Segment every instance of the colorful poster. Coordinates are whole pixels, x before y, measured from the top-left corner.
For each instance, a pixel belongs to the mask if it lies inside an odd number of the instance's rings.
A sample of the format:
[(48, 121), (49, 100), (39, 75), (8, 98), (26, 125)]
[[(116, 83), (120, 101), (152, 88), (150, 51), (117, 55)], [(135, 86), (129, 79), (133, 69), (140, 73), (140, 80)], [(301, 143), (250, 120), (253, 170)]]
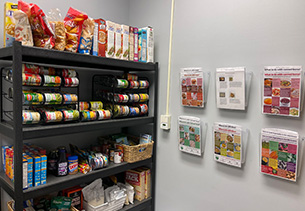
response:
[(264, 114), (280, 115), (285, 116), (300, 117), (301, 87), (301, 82), (302, 68), (299, 66), (283, 66), (281, 67), (265, 67), (263, 75), (264, 79), (263, 90), (263, 107), (262, 109)]
[(200, 118), (189, 116), (179, 116), (178, 120), (179, 142), (179, 150), (185, 152), (196, 155), (200, 156), (202, 155), (201, 136), (201, 129)]
[(261, 130), (261, 172), (265, 174), (270, 175), (291, 181), (296, 181), (297, 177), (298, 159), (298, 151), (299, 135), (297, 132), (286, 130), (271, 128), (266, 128)]
[(246, 106), (245, 97), (245, 68), (243, 67), (233, 67), (231, 68), (220, 68), (216, 69), (216, 94), (217, 108), (228, 109), (241, 110), (245, 110), (245, 104)]
[(214, 160), (225, 164), (241, 168), (242, 162), (242, 127), (237, 125), (225, 123), (214, 123), (213, 131), (214, 139)]
[(180, 84), (181, 90), (181, 98), (182, 106), (195, 107), (203, 108), (204, 106), (204, 92), (203, 73), (201, 69), (202, 68), (182, 68), (180, 74), (181, 86)]

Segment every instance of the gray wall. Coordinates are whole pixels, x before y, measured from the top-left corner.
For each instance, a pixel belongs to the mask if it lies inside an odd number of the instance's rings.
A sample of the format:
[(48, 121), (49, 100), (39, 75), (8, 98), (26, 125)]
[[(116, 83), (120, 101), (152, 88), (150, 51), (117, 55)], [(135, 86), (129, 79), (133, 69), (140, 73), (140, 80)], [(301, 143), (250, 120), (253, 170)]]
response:
[[(157, 159), (157, 187), (156, 210), (173, 210), (177, 211), (194, 210), (225, 210), (229, 211), (242, 210), (304, 210), (305, 204), (305, 193), (304, 168), (297, 183), (290, 182), (259, 174), (259, 132), (262, 127), (275, 127), (291, 129), (299, 132), (304, 135), (304, 111), (300, 119), (293, 119), (270, 117), (261, 114), (260, 103), (260, 73), (265, 65), (304, 65), (305, 45), (304, 36), (305, 30), (303, 10), (305, 2), (301, 0), (272, 0), (266, 1), (224, 0), (190, 0), (186, 1), (176, 0), (173, 39), (173, 47), (170, 104), (170, 112), (172, 116), (172, 128), (169, 133), (159, 130), (158, 150)], [(160, 62), (160, 69), (159, 114), (164, 114), (165, 110), (170, 9), (171, 0), (130, 0), (130, 22), (139, 25), (151, 25), (155, 28), (156, 56), (156, 61)], [(220, 110), (216, 108), (214, 74), (216, 67), (229, 67), (231, 66), (244, 66), (254, 73), (248, 110), (244, 112)], [(211, 124), (216, 121), (240, 124), (250, 129), (249, 147), (244, 167), (239, 169), (216, 163), (213, 159)], [(179, 68), (200, 66), (207, 71), (211, 71), (212, 75), (206, 108), (201, 110), (181, 107), (179, 89)], [(178, 151), (177, 130), (177, 119), (178, 115), (196, 115), (209, 124), (206, 149), (202, 158), (189, 155)]]

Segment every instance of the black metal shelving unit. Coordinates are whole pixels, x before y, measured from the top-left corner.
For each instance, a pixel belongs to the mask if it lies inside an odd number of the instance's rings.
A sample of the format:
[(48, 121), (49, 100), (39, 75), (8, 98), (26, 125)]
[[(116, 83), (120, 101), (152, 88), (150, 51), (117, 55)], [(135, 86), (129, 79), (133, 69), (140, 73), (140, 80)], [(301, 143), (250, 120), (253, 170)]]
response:
[[(149, 166), (151, 170), (152, 197), (125, 207), (121, 210), (130, 210), (137, 211), (145, 209), (148, 210), (154, 210), (155, 199), (156, 163), (157, 125), (157, 116), (158, 74), (158, 63), (142, 63), (104, 58), (67, 52), (62, 52), (33, 47), (22, 46), (19, 42), (14, 42), (12, 47), (8, 47), (0, 49), (0, 60), (12, 61), (13, 65), (13, 126), (3, 121), (0, 122), (0, 133), (12, 139), (14, 147), (14, 182), (11, 182), (4, 172), (0, 172), (0, 185), (15, 201), (15, 210), (23, 210), (23, 201), (27, 199), (32, 198), (63, 189), (84, 183), (93, 181), (94, 179), (101, 178), (126, 171), (126, 170), (142, 166)], [(37, 63), (47, 65), (54, 65), (58, 66), (92, 68), (97, 72), (110, 71), (108, 70), (127, 72), (150, 72), (154, 74), (153, 78), (154, 92), (153, 113), (151, 107), (149, 116), (121, 119), (114, 119), (102, 121), (69, 123), (54, 125), (39, 125), (31, 127), (23, 127), (22, 122), (22, 62), (31, 63)], [(47, 177), (47, 184), (23, 190), (22, 185), (22, 151), (23, 141), (29, 139), (79, 133), (116, 127), (124, 129), (133, 126), (148, 124), (152, 126), (155, 144), (152, 158), (131, 164), (124, 162), (120, 164), (112, 164), (106, 168), (91, 172), (85, 175), (80, 173), (59, 178), (51, 176)], [(2, 91), (2, 79), (0, 86)], [(1, 104), (1, 111), (3, 101)]]

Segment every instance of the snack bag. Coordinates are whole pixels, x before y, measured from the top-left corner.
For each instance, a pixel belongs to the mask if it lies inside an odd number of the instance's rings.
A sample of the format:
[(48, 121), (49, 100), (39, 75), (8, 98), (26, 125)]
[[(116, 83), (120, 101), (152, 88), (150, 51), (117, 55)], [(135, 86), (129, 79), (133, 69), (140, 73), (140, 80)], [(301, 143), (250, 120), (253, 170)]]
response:
[(53, 48), (54, 44), (54, 34), (52, 29), (50, 25), (47, 20), (47, 18), (42, 9), (35, 4), (29, 4), (20, 0), (18, 2), (18, 9), (24, 12), (28, 15), (33, 35), (34, 44), (35, 46), (49, 49)]
[(64, 20), (64, 24), (66, 29), (66, 45), (65, 49), (68, 51), (72, 52), (76, 52), (77, 51), (79, 42), (80, 36), (82, 29), (82, 25), (84, 21), (88, 18), (87, 14), (86, 14), (75, 9), (71, 7), (70, 7)]
[(54, 32), (55, 43), (54, 48), (54, 49), (62, 51), (65, 50), (66, 42), (66, 31), (65, 27), (64, 22), (59, 9), (57, 8), (55, 9), (51, 9), (48, 16), (49, 22)]
[(82, 54), (90, 54), (90, 51), (92, 47), (92, 42), (95, 25), (95, 23), (93, 19), (92, 18), (88, 18), (83, 22), (82, 31), (80, 39), (78, 48), (78, 52)]
[(32, 32), (28, 17), (23, 11), (19, 10), (18, 10), (16, 11), (15, 11), (13, 16), (16, 22), (15, 31), (14, 35), (16, 41), (19, 41), (23, 44), (21, 45), (29, 46), (33, 46), (33, 41)]
[(3, 35), (4, 41), (4, 47), (6, 47), (11, 46), (14, 40), (15, 22), (14, 18), (13, 17), (13, 13), (18, 10), (18, 5), (14, 3), (6, 2), (4, 5), (4, 37)]

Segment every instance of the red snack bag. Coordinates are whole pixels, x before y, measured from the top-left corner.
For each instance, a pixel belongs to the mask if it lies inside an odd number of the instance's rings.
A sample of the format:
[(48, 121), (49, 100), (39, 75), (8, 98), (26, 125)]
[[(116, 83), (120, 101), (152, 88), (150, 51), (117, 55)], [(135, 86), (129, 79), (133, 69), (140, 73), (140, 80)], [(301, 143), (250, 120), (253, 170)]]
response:
[(76, 52), (78, 48), (80, 36), (82, 29), (82, 25), (85, 19), (86, 20), (88, 17), (88, 15), (84, 13), (70, 7), (64, 20), (64, 22), (66, 30), (66, 50), (72, 52)]
[(34, 45), (38, 47), (46, 48), (50, 49), (53, 48), (54, 44), (54, 34), (52, 29), (47, 20), (47, 18), (45, 14), (40, 7), (39, 7), (35, 4), (30, 4), (19, 0), (18, 3), (18, 9), (24, 12), (28, 15), (33, 35)]

